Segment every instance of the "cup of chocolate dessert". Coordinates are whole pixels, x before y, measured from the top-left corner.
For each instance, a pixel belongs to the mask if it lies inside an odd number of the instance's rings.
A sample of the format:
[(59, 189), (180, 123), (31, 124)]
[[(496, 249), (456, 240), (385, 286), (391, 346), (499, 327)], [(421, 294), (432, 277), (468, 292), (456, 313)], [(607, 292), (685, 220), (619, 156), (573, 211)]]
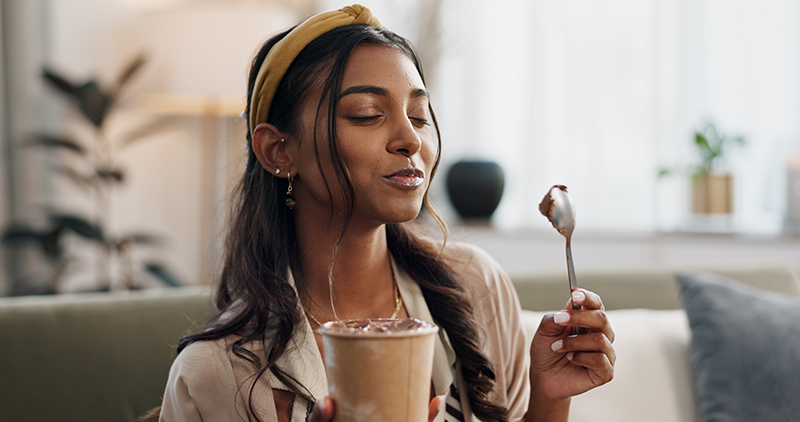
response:
[(426, 421), (430, 399), (432, 367), (435, 339), (438, 329), (436, 325), (416, 319), (370, 319), (327, 322), (318, 329), (322, 335), (329, 394), (335, 400), (335, 412), (334, 421), (363, 422), (415, 422)]

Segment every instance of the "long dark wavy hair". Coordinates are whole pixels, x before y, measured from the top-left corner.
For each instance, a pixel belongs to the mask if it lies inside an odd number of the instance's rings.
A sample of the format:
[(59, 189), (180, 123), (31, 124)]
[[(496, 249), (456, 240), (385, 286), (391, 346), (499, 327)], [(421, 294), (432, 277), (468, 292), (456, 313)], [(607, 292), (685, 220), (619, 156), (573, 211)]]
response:
[[(240, 392), (247, 396), (250, 410), (255, 416), (252, 394), (255, 381), (268, 371), (298, 395), (312, 403), (318, 400), (298, 381), (282, 370), (276, 363), (287, 350), (287, 346), (304, 317), (299, 310), (297, 294), (288, 282), (290, 270), (299, 281), (302, 277), (293, 213), (284, 204), (288, 180), (276, 177), (262, 168), (252, 149), (252, 138), (247, 130), (248, 156), (246, 170), (235, 192), (222, 272), (216, 295), (218, 314), (203, 331), (183, 337), (178, 346), (178, 353), (193, 342), (233, 338), (232, 351), (235, 356), (251, 363), (257, 369), (250, 390)], [(446, 264), (441, 247), (423, 239), (408, 223), (386, 225), (388, 248), (397, 264), (419, 285), (435, 322), (447, 333), (461, 366), (471, 409), (483, 421), (506, 421), (505, 406), (491, 400), (490, 395), (496, 380), (493, 365), (481, 350), (476, 323), (458, 276)], [(345, 67), (353, 50), (360, 44), (384, 45), (399, 50), (412, 60), (424, 81), (423, 71), (417, 55), (408, 41), (388, 30), (367, 25), (350, 25), (331, 30), (310, 43), (293, 62), (277, 88), (267, 120), (281, 130), (291, 133), (296, 129), (299, 106), (314, 84), (322, 83), (323, 91), (317, 115), (327, 101), (327, 151), (316, 150), (317, 163), (323, 154), (329, 155), (334, 164), (336, 179), (345, 200), (345, 221), (339, 239), (344, 235), (355, 208), (354, 189), (336, 140), (336, 115)], [(268, 40), (254, 58), (249, 76), (247, 114), (256, 76), (268, 51), (290, 31), (286, 31)], [(264, 342), (265, 355), (258, 355), (244, 346), (253, 341)], [(439, 130), (433, 111), (429, 106), (438, 141)], [(429, 204), (426, 191), (425, 202), (437, 221), (444, 226)], [(440, 139), (433, 174), (439, 165)], [(327, 181), (330, 199), (333, 191)]]

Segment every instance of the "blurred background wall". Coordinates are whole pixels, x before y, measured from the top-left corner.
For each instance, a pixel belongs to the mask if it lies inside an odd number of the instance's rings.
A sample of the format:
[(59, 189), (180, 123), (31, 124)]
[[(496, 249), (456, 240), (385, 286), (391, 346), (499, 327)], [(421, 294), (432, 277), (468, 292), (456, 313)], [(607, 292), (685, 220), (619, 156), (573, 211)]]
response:
[[(542, 223), (535, 210), (542, 194), (552, 183), (564, 183), (582, 198), (581, 229), (624, 231), (726, 230), (757, 235), (776, 235), (783, 231), (786, 200), (786, 160), (800, 150), (800, 77), (800, 3), (792, 0), (738, 1), (691, 0), (521, 1), (486, 2), (445, 0), (442, 4), (443, 37), (434, 98), (442, 116), (446, 158), (485, 157), (498, 161), (506, 171), (507, 192), (493, 221), (504, 227), (540, 227)], [(729, 152), (726, 165), (734, 177), (734, 213), (722, 224), (690, 214), (688, 166), (696, 161), (693, 132), (701, 129), (709, 121), (730, 136), (743, 135), (748, 146)], [(680, 168), (673, 177), (657, 177), (659, 167)]]
[[(410, 38), (421, 51), (443, 135), (444, 152), (440, 176), (435, 181), (432, 196), (449, 222), (459, 223), (443, 184), (448, 167), (460, 159), (490, 159), (502, 165), (507, 189), (491, 224), (501, 230), (551, 231), (535, 206), (554, 183), (566, 184), (579, 204), (580, 230), (602, 235), (613, 233), (718, 232), (770, 238), (785, 235), (791, 204), (800, 194), (790, 183), (790, 164), (800, 147), (800, 2), (793, 0), (510, 0), (489, 2), (474, 0), (363, 0), (388, 27)], [(107, 123), (109, 139), (120, 139), (139, 126), (160, 119), (163, 129), (119, 150), (117, 164), (125, 170), (125, 181), (111, 193), (108, 233), (144, 232), (158, 234), (166, 243), (137, 247), (132, 256), (137, 261), (159, 260), (183, 282), (209, 282), (217, 272), (229, 189), (237, 178), (244, 145), (244, 125), (237, 113), (243, 108), (246, 72), (253, 53), (267, 37), (315, 12), (343, 6), (346, 2), (319, 0), (2, 0), (2, 84), (0, 187), (0, 222), (44, 226), (48, 210), (58, 209), (89, 216), (94, 212), (87, 193), (53, 174), (63, 156), (24, 145), (33, 133), (65, 133), (81, 138), (89, 136), (80, 116), (40, 76), (45, 65), (80, 83), (93, 77), (108, 86), (131, 59), (142, 52), (148, 60), (126, 89), (123, 101)], [(693, 215), (688, 167), (697, 160), (693, 132), (702, 128), (711, 121), (724, 133), (744, 136), (747, 145), (728, 154), (726, 166), (734, 181), (734, 213), (720, 217)], [(64, 241), (74, 255), (63, 290), (90, 290), (103, 264), (115, 274), (121, 262), (100, 263), (96, 248), (76, 235)], [(51, 272), (35, 246), (3, 248), (5, 271), (0, 274), (0, 293), (9, 291), (16, 280), (41, 280)], [(136, 276), (144, 287), (160, 285), (158, 279), (143, 271)], [(663, 167), (675, 169), (670, 177), (657, 176)]]

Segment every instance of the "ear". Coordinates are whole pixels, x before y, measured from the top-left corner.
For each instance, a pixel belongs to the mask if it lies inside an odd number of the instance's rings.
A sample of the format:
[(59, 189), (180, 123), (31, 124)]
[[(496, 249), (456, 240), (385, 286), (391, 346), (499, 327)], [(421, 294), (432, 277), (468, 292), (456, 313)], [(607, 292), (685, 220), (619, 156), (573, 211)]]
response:
[(286, 177), (285, 175), (293, 171), (293, 164), (290, 155), (287, 153), (285, 140), (289, 136), (280, 131), (274, 125), (267, 123), (262, 123), (256, 126), (252, 136), (252, 147), (254, 152), (262, 167), (269, 172), (278, 177)]

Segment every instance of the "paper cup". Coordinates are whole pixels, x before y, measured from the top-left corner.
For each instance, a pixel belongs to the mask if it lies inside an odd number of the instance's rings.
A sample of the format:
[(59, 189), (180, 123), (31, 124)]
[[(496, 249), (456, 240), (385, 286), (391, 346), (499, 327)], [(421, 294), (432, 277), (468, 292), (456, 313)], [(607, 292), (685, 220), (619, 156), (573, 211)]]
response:
[(414, 319), (370, 319), (366, 320), (334, 321), (323, 324), (318, 331), (322, 334), (329, 394), (335, 400), (335, 411), (334, 422), (422, 422), (427, 421), (430, 398), (433, 355), (437, 325)]

